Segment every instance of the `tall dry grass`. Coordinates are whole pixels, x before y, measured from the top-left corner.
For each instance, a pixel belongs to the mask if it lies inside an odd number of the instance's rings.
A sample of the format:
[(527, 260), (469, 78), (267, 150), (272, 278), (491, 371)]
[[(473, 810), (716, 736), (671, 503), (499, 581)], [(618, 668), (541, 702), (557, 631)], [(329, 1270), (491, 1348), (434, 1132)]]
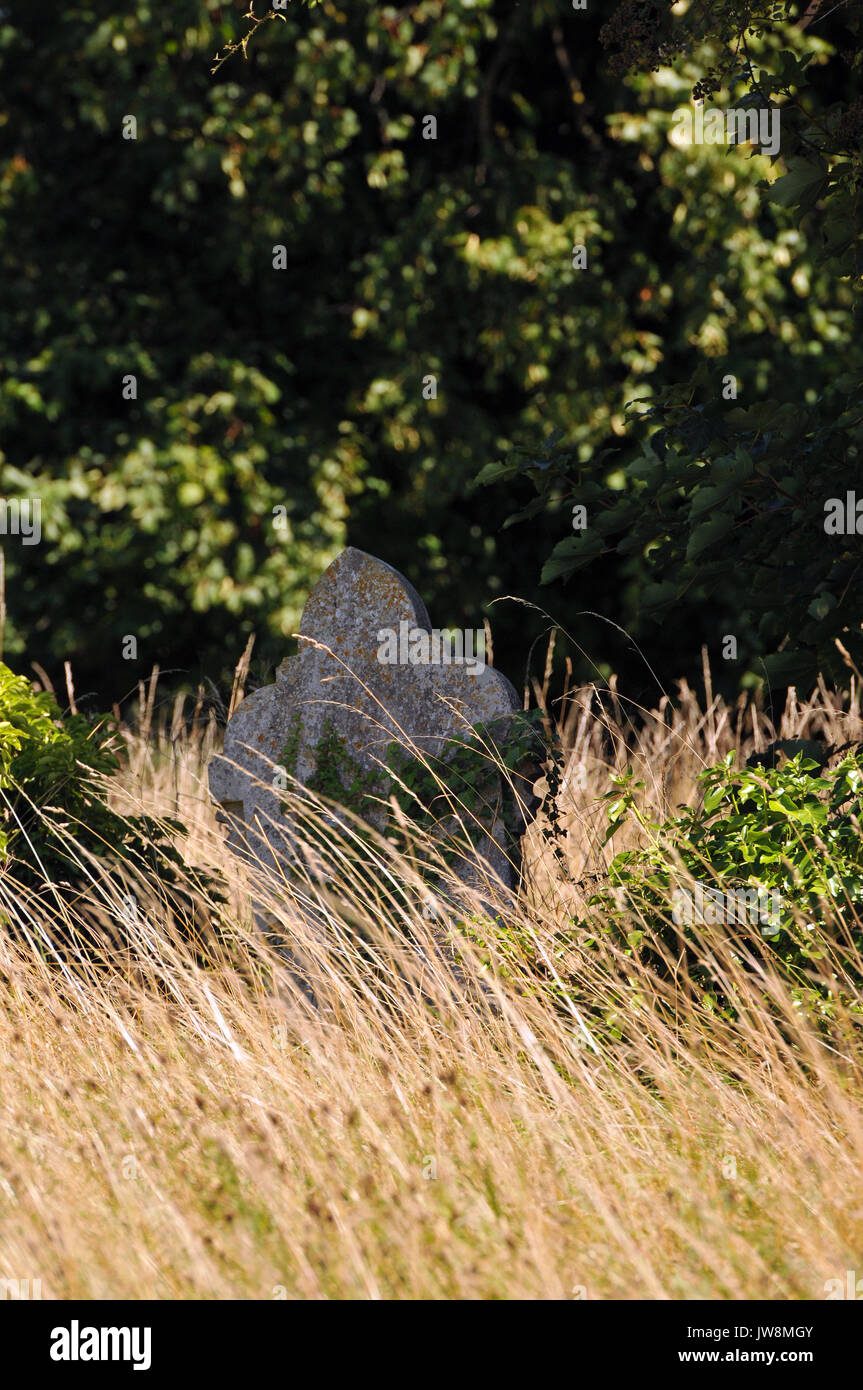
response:
[[(405, 893), (416, 871), (382, 841), (361, 860), (349, 835), (329, 835), (337, 876), (290, 883), (255, 874), (228, 855), (206, 790), (206, 765), (219, 740), (215, 720), (177, 705), (160, 718), (155, 682), (125, 734), (128, 758), (110, 793), (125, 809), (181, 817), (190, 832), (181, 844), (188, 861), (224, 874), (227, 904), (199, 900), (195, 918), (128, 866), (130, 912), (121, 889), (89, 863), (90, 891), (51, 917), (41, 899), (16, 896), (12, 873), (0, 878), (2, 900), (28, 930), (0, 935), (0, 1279), (41, 1281), (44, 1298), (813, 1298), (863, 1260), (863, 1042), (855, 1018), (840, 1016), (829, 1039), (799, 1014), (779, 977), (753, 981), (718, 938), (709, 943), (718, 965), (742, 992), (737, 1023), (711, 1017), (687, 993), (644, 976), (638, 1008), (616, 1044), (595, 1036), (584, 1000), (617, 1009), (641, 967), (609, 945), (581, 956), (567, 929), (615, 846), (600, 846), (609, 770), (634, 766), (657, 812), (695, 797), (694, 773), (735, 747), (742, 758), (778, 737), (818, 737), (835, 746), (861, 736), (859, 697), (820, 689), (807, 706), (791, 701), (774, 724), (753, 705), (698, 700), (686, 686), (652, 712), (628, 709), (615, 690), (574, 689), (552, 703), (547, 681), (534, 692), (568, 749), (563, 790), (568, 874), (561, 875), (538, 826), (528, 833), (520, 901), (494, 927), (477, 900), (442, 951), (439, 923), (422, 915), (422, 895)], [(304, 951), (316, 1004), (251, 923), (250, 884), (289, 942)], [(73, 935), (76, 924), (105, 932), (98, 965)]]

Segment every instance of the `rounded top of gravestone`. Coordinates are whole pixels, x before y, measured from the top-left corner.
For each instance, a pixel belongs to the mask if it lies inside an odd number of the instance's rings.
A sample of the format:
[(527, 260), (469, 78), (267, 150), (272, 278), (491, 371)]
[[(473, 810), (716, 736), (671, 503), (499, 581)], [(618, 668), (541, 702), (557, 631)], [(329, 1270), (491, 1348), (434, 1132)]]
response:
[(385, 562), (354, 547), (348, 547), (339, 554), (322, 575), (309, 596), (302, 613), (299, 635), (299, 647), (302, 652), (305, 637), (326, 644), (326, 634), (337, 636), (349, 632), (354, 650), (358, 652), (372, 640), (376, 651), (378, 644), (377, 633), (381, 628), (397, 627), (402, 620), (427, 631), (431, 630), (428, 613), (417, 591), (401, 573)]

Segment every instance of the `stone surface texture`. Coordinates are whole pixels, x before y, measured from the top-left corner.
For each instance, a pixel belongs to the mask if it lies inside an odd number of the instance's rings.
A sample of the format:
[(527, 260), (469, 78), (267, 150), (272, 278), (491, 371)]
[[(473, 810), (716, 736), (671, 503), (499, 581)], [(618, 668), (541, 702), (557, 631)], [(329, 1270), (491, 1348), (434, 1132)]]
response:
[[(439, 756), (447, 739), (466, 736), (468, 725), (504, 720), (521, 708), (515, 689), (500, 672), (483, 665), (472, 674), (466, 665), (382, 664), (378, 659), (381, 629), (398, 629), (403, 620), (430, 633), (430, 620), (420, 596), (400, 573), (379, 559), (350, 547), (334, 560), (311, 592), (302, 615), (297, 655), (281, 661), (273, 684), (250, 693), (237, 708), (227, 726), (223, 754), (214, 758), (209, 769), (210, 790), (230, 825), (228, 842), (235, 852), (290, 867), (291, 826), (279, 807), (285, 795), (273, 782), (274, 766), (282, 764), (303, 785), (314, 775), (316, 752), (325, 736), (339, 735), (346, 753), (365, 772), (372, 774), (393, 741), (418, 747), (430, 756)], [(503, 850), (503, 828), (493, 824), (477, 850), (494, 877), (511, 888), (513, 874)], [(459, 877), (471, 883), (483, 878), (467, 868)]]

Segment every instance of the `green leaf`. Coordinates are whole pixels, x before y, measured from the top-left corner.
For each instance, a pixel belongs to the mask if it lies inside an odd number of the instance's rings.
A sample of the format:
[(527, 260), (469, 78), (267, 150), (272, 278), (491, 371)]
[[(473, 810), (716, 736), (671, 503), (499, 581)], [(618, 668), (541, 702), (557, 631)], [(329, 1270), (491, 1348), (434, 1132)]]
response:
[(567, 577), (599, 555), (603, 549), (603, 539), (594, 532), (588, 531), (577, 537), (568, 537), (557, 544), (542, 569), (541, 582), (546, 585), (558, 578)]
[(824, 591), (815, 596), (807, 609), (807, 613), (814, 618), (821, 620), (825, 618), (830, 611), (836, 606), (836, 600), (833, 595), (828, 592)]
[(800, 156), (793, 156), (787, 162), (788, 171), (785, 176), (777, 180), (767, 191), (767, 200), (777, 205), (790, 208), (797, 207), (805, 210), (811, 207), (826, 190), (827, 184), (827, 168), (820, 163)]
[(668, 580), (660, 583), (651, 583), (644, 586), (640, 593), (641, 608), (648, 610), (668, 603), (676, 598), (678, 586), (672, 581)]
[(725, 536), (733, 525), (733, 518), (728, 514), (720, 512), (709, 520), (697, 526), (690, 536), (686, 551), (686, 560), (692, 560), (696, 559)]
[(771, 685), (781, 686), (790, 685), (802, 685), (813, 678), (817, 670), (817, 662), (813, 652), (804, 650), (787, 650), (769, 656), (765, 659), (764, 664), (767, 679)]
[(488, 463), (482, 468), (473, 481), (473, 485), (477, 487), (487, 485), (493, 482), (514, 477), (518, 470), (515, 465), (501, 461), (494, 461)]

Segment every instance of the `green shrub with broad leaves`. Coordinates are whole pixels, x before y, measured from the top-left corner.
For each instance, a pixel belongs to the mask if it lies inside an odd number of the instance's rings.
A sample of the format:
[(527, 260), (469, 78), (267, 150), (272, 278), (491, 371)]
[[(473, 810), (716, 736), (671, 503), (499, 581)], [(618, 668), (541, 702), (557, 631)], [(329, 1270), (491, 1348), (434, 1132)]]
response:
[[(640, 955), (661, 974), (687, 975), (707, 1006), (734, 1015), (733, 990), (715, 977), (710, 957), (711, 932), (731, 933), (747, 969), (760, 962), (777, 964), (790, 980), (795, 1001), (828, 1017), (838, 999), (859, 1013), (859, 987), (863, 980), (863, 843), (861, 839), (863, 756), (859, 751), (846, 757), (830, 771), (800, 751), (780, 768), (736, 767), (733, 753), (698, 776), (704, 792), (701, 804), (658, 823), (639, 808), (637, 793), (642, 786), (632, 772), (613, 778), (618, 787), (609, 794), (607, 842), (626, 822), (636, 822), (649, 845), (615, 854), (604, 886), (589, 900), (591, 930), (614, 935), (628, 953)], [(686, 892), (699, 909), (690, 921), (681, 907)]]
[[(136, 873), (150, 875), (182, 898), (189, 875), (180, 852), (169, 837), (186, 831), (176, 819), (121, 815), (109, 805), (103, 778), (119, 770), (117, 736), (106, 719), (92, 720), (83, 714), (63, 715), (49, 692), (34, 692), (27, 679), (0, 662), (0, 893), (6, 878), (7, 890), (0, 899), (5, 909), (22, 888), (53, 900), (77, 891), (98, 872), (103, 881), (134, 865)], [(4, 914), (5, 925), (14, 923)]]

